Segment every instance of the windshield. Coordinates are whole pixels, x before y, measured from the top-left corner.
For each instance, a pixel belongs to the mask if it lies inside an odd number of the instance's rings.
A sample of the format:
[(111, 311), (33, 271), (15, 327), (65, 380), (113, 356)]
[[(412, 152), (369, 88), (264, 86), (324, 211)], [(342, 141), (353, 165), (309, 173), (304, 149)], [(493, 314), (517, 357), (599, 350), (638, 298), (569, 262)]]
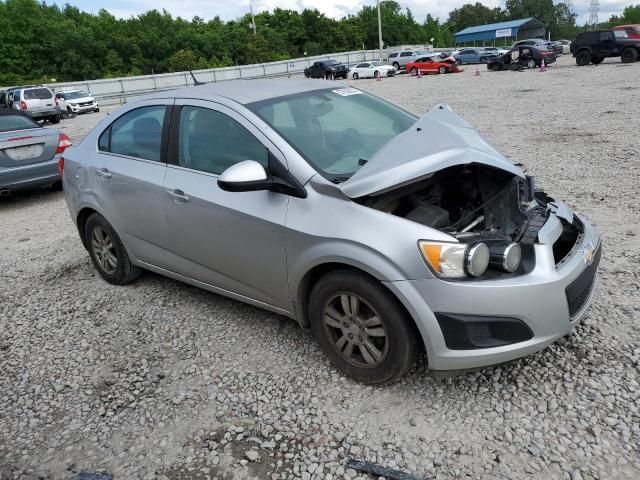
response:
[(28, 129), (39, 128), (39, 125), (29, 118), (23, 115), (13, 115), (10, 114), (6, 115), (0, 115), (0, 132), (5, 132)]
[(320, 90), (271, 99), (248, 105), (248, 107), (270, 125), (318, 171), (335, 182), (344, 181), (359, 169), (376, 152), (387, 142), (410, 127), (417, 120), (414, 116), (382, 100), (351, 87), (347, 88)]
[(328, 65), (333, 65), (339, 63), (335, 60), (327, 60), (323, 62), (325, 63), (323, 64)]
[(371, 64), (373, 66), (382, 66), (383, 64), (382, 62), (376, 61), (372, 61)]
[(86, 92), (82, 91), (73, 91), (69, 92), (63, 92), (64, 94), (64, 98), (68, 100), (73, 99), (83, 98), (89, 96)]

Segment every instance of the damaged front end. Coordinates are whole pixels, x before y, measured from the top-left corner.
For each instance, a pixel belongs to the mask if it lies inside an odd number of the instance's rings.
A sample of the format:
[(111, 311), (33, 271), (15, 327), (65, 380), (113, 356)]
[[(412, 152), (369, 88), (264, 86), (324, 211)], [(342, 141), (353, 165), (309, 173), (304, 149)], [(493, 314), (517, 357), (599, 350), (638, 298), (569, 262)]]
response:
[[(418, 246), (427, 264), (436, 276), (444, 278), (480, 277), (484, 279), (526, 274), (535, 268), (535, 243), (552, 243), (556, 264), (561, 263), (575, 245), (581, 232), (581, 225), (565, 205), (536, 190), (533, 177), (528, 176), (485, 142), (470, 126), (447, 107), (441, 105), (433, 109), (413, 126), (388, 144), (344, 185), (343, 190), (360, 204), (436, 229), (451, 236), (451, 242), (432, 242), (427, 239), (419, 241)], [(410, 153), (400, 161), (386, 163), (377, 157), (390, 147), (395, 150), (396, 159), (403, 150)], [(539, 234), (551, 215), (555, 216), (552, 229), (548, 227), (540, 239)]]

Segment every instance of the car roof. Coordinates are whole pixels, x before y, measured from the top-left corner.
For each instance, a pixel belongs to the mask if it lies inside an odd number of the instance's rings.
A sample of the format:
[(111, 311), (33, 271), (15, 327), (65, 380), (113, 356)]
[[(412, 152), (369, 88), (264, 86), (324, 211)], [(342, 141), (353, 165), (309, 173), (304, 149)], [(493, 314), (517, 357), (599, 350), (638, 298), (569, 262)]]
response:
[(333, 88), (343, 88), (349, 85), (340, 82), (317, 79), (239, 79), (183, 88), (137, 97), (136, 100), (143, 100), (157, 98), (183, 98), (211, 100), (221, 97), (225, 97), (243, 105), (255, 102), (289, 95)]

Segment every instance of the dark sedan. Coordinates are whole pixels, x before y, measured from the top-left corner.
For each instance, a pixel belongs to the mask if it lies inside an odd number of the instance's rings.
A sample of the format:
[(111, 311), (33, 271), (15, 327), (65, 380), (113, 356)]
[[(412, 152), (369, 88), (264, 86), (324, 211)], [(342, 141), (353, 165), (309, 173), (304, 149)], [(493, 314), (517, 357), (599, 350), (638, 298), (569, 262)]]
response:
[(500, 71), (501, 70), (518, 70), (524, 68), (534, 68), (539, 67), (543, 64), (548, 65), (556, 61), (556, 56), (555, 52), (530, 46), (518, 46), (505, 54), (491, 59), (487, 63), (488, 70)]

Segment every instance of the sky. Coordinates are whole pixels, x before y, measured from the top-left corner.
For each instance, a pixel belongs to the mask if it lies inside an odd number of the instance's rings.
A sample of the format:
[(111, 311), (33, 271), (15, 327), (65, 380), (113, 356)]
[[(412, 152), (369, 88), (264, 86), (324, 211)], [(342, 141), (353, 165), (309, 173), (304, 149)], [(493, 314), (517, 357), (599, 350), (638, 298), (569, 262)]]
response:
[[(207, 20), (219, 15), (224, 20), (231, 20), (242, 16), (249, 11), (249, 0), (100, 0), (46, 0), (47, 3), (56, 3), (62, 6), (66, 3), (76, 6), (82, 10), (95, 13), (103, 7), (118, 18), (127, 18), (155, 8), (159, 10), (165, 9), (173, 15), (189, 19), (198, 16)], [(276, 7), (300, 10), (307, 8), (316, 8), (329, 17), (338, 18), (355, 13), (364, 5), (374, 5), (376, 0), (253, 0), (254, 13), (265, 10), (271, 10)], [(445, 21), (450, 10), (467, 3), (473, 3), (477, 0), (396, 0), (404, 8), (410, 8), (418, 21), (422, 22), (428, 13)], [(605, 21), (613, 14), (620, 14), (626, 5), (633, 3), (629, 0), (600, 0), (600, 21)], [(574, 10), (578, 16), (578, 24), (584, 24), (589, 18), (589, 0), (573, 0)], [(489, 7), (504, 6), (504, 0), (488, 0), (481, 3)]]

